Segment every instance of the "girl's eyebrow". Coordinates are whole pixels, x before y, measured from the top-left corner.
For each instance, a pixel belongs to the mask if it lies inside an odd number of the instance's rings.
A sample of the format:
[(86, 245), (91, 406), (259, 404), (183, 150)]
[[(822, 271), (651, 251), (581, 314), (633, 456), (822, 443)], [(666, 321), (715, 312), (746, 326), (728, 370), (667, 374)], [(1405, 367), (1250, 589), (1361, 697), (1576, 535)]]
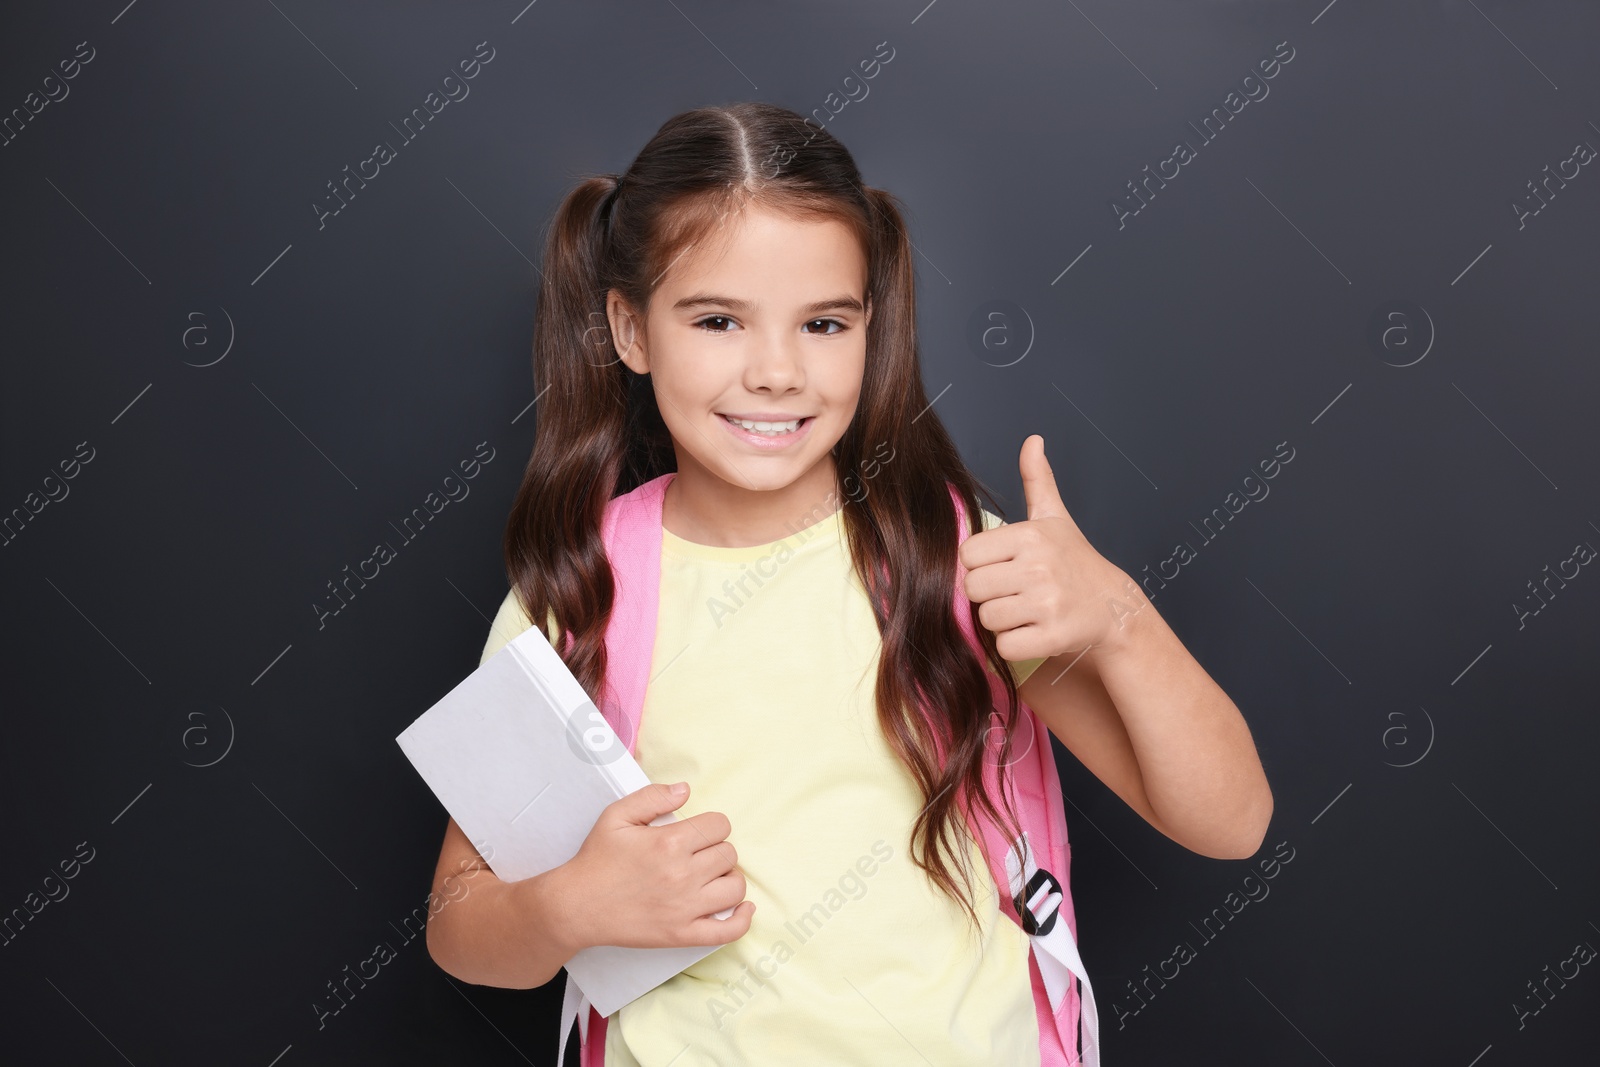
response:
[[(673, 311), (712, 305), (726, 307), (741, 313), (748, 313), (755, 308), (755, 302), (700, 292), (674, 302)], [(849, 295), (843, 295), (808, 304), (800, 309), (803, 314), (813, 315), (828, 311), (844, 310), (862, 313), (864, 309), (861, 301)]]

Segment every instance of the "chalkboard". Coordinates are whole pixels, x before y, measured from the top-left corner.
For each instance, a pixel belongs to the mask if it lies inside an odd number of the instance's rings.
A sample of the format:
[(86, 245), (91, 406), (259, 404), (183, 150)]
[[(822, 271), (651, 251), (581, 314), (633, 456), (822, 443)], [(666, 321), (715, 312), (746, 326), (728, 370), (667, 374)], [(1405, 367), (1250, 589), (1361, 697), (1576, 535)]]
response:
[(562, 982), (527, 991), (463, 984), (432, 962), (421, 928), (446, 817), (392, 738), (475, 666), (506, 584), (500, 536), (541, 416), (528, 357), (545, 225), (578, 175), (622, 171), (661, 122), (688, 107), (764, 99), (809, 115), (851, 149), (867, 181), (903, 200), (917, 256), (919, 338), (927, 392), (973, 471), (1025, 519), (1017, 452), (1041, 432), (1066, 504), (1095, 547), (1131, 576), (1248, 721), (1274, 792), (1274, 819), (1256, 858), (1211, 860), (1166, 839), (1059, 747), (1081, 948), (1099, 1000), (1105, 1064), (1477, 1064), (1582, 1063), (1600, 1034), (1595, 638), (1600, 617), (1594, 347), (1600, 127), (1596, 9), (1570, 2), (832, 3), (111, 3), (11, 10), (0, 41), (0, 178), (5, 194), (6, 377), (0, 397), (0, 584), (8, 614), (2, 794), (11, 831), (0, 895), (8, 1047), (21, 1063), (305, 1064), (553, 1063)]

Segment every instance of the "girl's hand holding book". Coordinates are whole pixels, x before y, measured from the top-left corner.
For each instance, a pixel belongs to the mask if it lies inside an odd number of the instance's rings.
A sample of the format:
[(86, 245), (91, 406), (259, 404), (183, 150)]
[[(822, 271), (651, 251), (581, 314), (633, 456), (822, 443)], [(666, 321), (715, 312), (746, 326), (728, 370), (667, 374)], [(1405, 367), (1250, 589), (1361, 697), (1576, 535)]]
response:
[[(745, 900), (746, 885), (733, 844), (726, 840), (732, 828), (725, 814), (711, 811), (662, 825), (650, 825), (651, 821), (680, 807), (688, 797), (687, 782), (671, 786), (652, 783), (606, 806), (575, 857), (559, 868), (569, 916), (580, 948), (595, 945), (648, 948), (728, 944), (747, 933), (756, 904)], [(713, 913), (735, 907), (728, 919), (717, 919)]]

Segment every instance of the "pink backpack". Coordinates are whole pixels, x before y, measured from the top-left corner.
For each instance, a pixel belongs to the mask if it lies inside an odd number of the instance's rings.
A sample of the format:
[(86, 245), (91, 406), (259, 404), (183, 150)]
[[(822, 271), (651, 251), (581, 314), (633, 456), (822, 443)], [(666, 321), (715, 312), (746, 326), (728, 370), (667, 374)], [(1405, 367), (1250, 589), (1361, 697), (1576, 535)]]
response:
[[(1009, 886), (1011, 896), (997, 892), (999, 909), (1031, 936), (1030, 974), (1040, 1036), (1042, 1067), (1100, 1067), (1098, 1023), (1093, 992), (1075, 942), (1076, 925), (1068, 884), (1070, 857), (1059, 777), (1046, 729), (1030, 706), (1022, 703), (1013, 749), (1023, 751), (1010, 767), (1013, 799), (1023, 830), (1019, 844), (1027, 859), (1021, 870), (1000, 826), (975, 816), (969, 823), (982, 845), (996, 886)], [(616, 594), (606, 634), (609, 699), (596, 702), (631, 754), (635, 752), (657, 625), (664, 491), (675, 473), (666, 473), (607, 503), (601, 536), (613, 570)], [(607, 1023), (568, 976), (563, 1003), (558, 1064), (562, 1062), (573, 1020), (580, 1022), (580, 1067), (603, 1067)], [(963, 570), (958, 561), (954, 597), (955, 613), (969, 642), (978, 648), (962, 584)], [(998, 770), (992, 761), (985, 767), (985, 788), (998, 799)], [(963, 505), (953, 489), (961, 541), (968, 536)], [(989, 675), (996, 706), (1005, 700), (1003, 681)], [(1046, 867), (1036, 866), (1035, 854), (1044, 856)]]

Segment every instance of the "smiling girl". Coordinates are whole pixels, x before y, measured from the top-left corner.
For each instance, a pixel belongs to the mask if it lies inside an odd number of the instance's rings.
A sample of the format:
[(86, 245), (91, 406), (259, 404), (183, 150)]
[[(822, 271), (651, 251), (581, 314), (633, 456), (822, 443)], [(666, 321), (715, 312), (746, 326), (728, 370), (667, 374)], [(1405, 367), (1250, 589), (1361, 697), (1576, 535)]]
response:
[[(1075, 947), (1058, 784), (1044, 729), (1162, 834), (1207, 857), (1245, 858), (1261, 845), (1273, 803), (1244, 720), (1124, 573), (1093, 550), (1066, 511), (1038, 438), (1028, 437), (1019, 456), (1029, 518), (1009, 525), (988, 509), (924, 391), (916, 341), (912, 253), (894, 197), (864, 185), (850, 155), (831, 135), (778, 106), (754, 103), (689, 111), (666, 122), (623, 175), (587, 178), (566, 196), (550, 228), (537, 311), (533, 375), (541, 399), (535, 445), (505, 533), (509, 591), (492, 626), (484, 661), (537, 619), (591, 695), (606, 687), (608, 625), (623, 575), (601, 539), (604, 520), (621, 501), (654, 503), (659, 515), (659, 606), (634, 754), (653, 784), (608, 806), (573, 860), (514, 884), (498, 880), (451, 819), (434, 882), (465, 868), (470, 891), (429, 920), (429, 951), (447, 972), (474, 984), (536, 988), (589, 945), (720, 947), (609, 1017), (588, 1016), (583, 1062), (643, 1067), (777, 1063), (1077, 1064), (1083, 1022), (1086, 1064), (1098, 1061), (1092, 1003)], [(1008, 885), (996, 850), (970, 826), (999, 827), (1020, 852), (1021, 804), (1038, 850)], [(1048, 765), (1048, 782), (1020, 800), (994, 785), (1029, 757)]]

